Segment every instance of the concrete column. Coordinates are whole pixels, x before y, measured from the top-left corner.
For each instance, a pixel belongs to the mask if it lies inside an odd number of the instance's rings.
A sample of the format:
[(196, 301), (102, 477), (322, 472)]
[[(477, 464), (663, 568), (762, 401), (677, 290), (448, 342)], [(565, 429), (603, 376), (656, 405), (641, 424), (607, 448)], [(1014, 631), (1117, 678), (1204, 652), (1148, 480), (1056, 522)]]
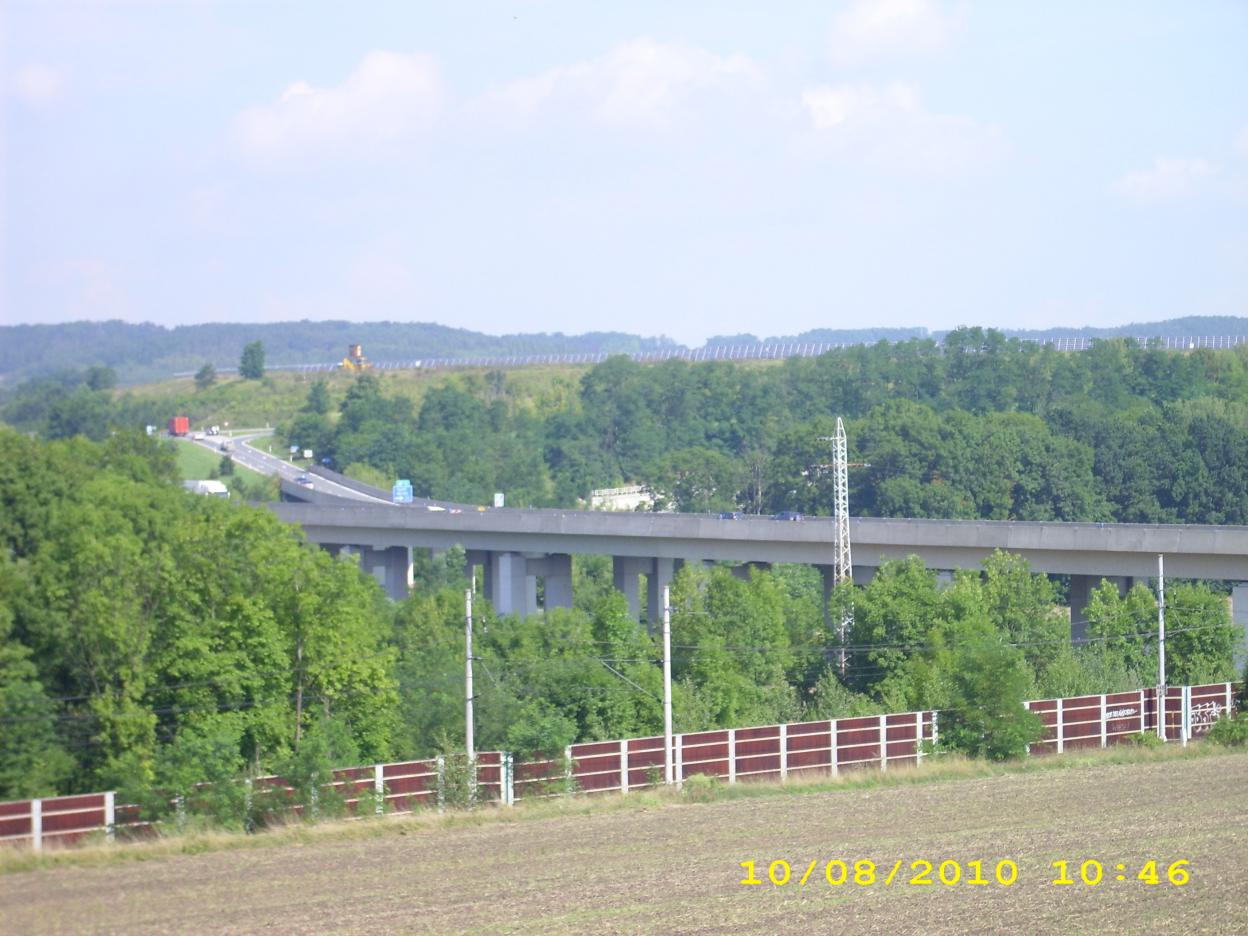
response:
[[(529, 603), (528, 578), (525, 566), (526, 560), (521, 554), (513, 552), (492, 552), (487, 567), (487, 596), (498, 614), (525, 613)], [(534, 603), (535, 605), (535, 577), (533, 577)]]
[(830, 565), (818, 565), (814, 567), (820, 572), (822, 580), (822, 604), (825, 626), (831, 629), (834, 625), (833, 617), (831, 603), (831, 597), (835, 587), (834, 567)]
[(1092, 576), (1080, 575), (1070, 575), (1069, 604), (1071, 627), (1071, 641), (1078, 643), (1086, 640), (1088, 633), (1088, 624), (1086, 610), (1090, 600), (1092, 590), (1099, 584), (1099, 579)]
[(630, 616), (635, 620), (640, 620), (639, 576), (650, 571), (652, 561), (634, 557), (623, 557), (615, 556), (613, 560), (613, 586), (624, 595), (628, 605)]
[(874, 566), (864, 566), (854, 565), (852, 568), (852, 576), (855, 586), (864, 587), (872, 581), (879, 567)]
[(1127, 576), (1113, 576), (1071, 575), (1070, 579), (1069, 600), (1072, 642), (1086, 641), (1088, 633), (1087, 607), (1090, 602), (1092, 593), (1104, 580), (1114, 582), (1117, 586), (1120, 595), (1125, 596), (1134, 583), (1134, 578)]
[(653, 563), (653, 571), (647, 574), (647, 617), (649, 625), (652, 630), (662, 622), (662, 604), (663, 588), (669, 585), (674, 575), (675, 568), (673, 559), (656, 558)]
[(1239, 638), (1236, 645), (1235, 662), (1236, 672), (1241, 674), (1248, 652), (1248, 583), (1238, 583), (1232, 587), (1231, 601), (1232, 621), (1235, 627), (1240, 629)]
[(407, 597), (411, 572), (410, 550), (406, 547), (396, 547), (379, 549), (367, 546), (343, 546), (342, 554), (358, 554), (361, 570), (370, 575), (385, 589), (388, 597), (399, 602)]
[(382, 583), (391, 599), (401, 601), (408, 597), (414, 582), (414, 569), (411, 546), (395, 546), (383, 550), (379, 550), (383, 572)]
[(465, 573), (470, 583), (475, 583), (475, 569), (479, 567), (483, 568), (483, 580), (482, 593), (488, 598), (491, 592), (490, 552), (483, 550), (465, 550)]
[(573, 608), (572, 567), (571, 556), (564, 554), (553, 554), (537, 559), (529, 559), (526, 567), (528, 573), (542, 578), (544, 586), (544, 608)]

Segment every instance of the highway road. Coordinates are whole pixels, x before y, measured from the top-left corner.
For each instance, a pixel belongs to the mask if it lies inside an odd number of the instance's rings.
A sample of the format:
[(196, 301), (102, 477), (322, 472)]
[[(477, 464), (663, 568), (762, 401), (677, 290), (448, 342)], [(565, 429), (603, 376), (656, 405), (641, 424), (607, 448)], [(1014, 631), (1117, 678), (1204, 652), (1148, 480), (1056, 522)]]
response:
[[(234, 443), (229, 453), (236, 464), (268, 476), (275, 476), (293, 483), (298, 477), (307, 474), (307, 469), (268, 453), (252, 443), (272, 436), (272, 430), (239, 430), (228, 435), (206, 436), (201, 439), (187, 437), (191, 442), (219, 454), (223, 451), (221, 445), (228, 440)], [(318, 476), (310, 476), (312, 489), (331, 495), (369, 504), (388, 504), (389, 501), (344, 486), (329, 479)]]

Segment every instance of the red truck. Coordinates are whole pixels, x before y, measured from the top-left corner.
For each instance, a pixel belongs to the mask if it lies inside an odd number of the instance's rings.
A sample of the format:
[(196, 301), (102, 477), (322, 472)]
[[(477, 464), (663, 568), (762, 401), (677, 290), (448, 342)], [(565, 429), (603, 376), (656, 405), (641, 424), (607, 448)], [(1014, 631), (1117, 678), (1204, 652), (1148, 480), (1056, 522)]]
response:
[(189, 417), (183, 416), (176, 416), (170, 418), (168, 422), (168, 431), (171, 436), (186, 436), (189, 432)]

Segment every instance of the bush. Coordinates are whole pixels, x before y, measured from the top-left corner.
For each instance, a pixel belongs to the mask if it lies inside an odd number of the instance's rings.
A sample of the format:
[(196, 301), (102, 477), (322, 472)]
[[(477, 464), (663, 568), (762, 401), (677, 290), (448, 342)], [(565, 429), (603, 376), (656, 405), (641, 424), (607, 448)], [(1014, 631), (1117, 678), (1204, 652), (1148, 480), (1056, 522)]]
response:
[(1125, 742), (1137, 747), (1146, 748), (1155, 748), (1165, 746), (1162, 740), (1154, 731), (1136, 732), (1126, 737)]
[(694, 774), (684, 780), (681, 790), (681, 794), (683, 798), (692, 802), (709, 802), (718, 798), (722, 785), (719, 777), (705, 774)]
[(952, 748), (973, 756), (1001, 760), (1024, 755), (1028, 745), (1043, 736), (1043, 725), (1039, 716), (1025, 708), (1023, 701), (1030, 686), (1030, 675), (1020, 652), (991, 638), (970, 642), (959, 655), (953, 672), (954, 690), (952, 711), (941, 713), (941, 739)]
[(1207, 736), (1209, 740), (1220, 745), (1238, 747), (1248, 745), (1248, 713), (1241, 713), (1234, 716), (1223, 716), (1216, 721)]
[(456, 809), (472, 808), (476, 800), (476, 788), (474, 771), (465, 752), (459, 751), (439, 754), (439, 766), (437, 782), (438, 802), (441, 807)]

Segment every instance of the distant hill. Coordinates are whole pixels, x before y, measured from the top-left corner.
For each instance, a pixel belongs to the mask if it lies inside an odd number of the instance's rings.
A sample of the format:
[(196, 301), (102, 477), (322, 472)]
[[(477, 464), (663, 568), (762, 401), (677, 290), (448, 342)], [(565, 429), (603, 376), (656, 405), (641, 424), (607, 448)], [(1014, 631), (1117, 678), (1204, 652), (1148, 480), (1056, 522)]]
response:
[[(221, 323), (173, 327), (110, 321), (39, 325), (0, 326), (0, 385), (11, 385), (29, 377), (102, 365), (113, 368), (122, 384), (166, 378), (177, 373), (194, 371), (208, 361), (219, 369), (236, 367), (245, 344), (257, 340), (263, 342), (269, 366), (323, 363), (342, 359), (350, 343), (362, 343), (366, 356), (377, 361), (494, 356), (645, 352), (684, 347), (668, 338), (640, 336), (617, 332), (512, 334), (497, 336), (431, 323), (308, 321), (257, 324)], [(1151, 336), (1248, 336), (1248, 318), (1228, 317), (1188, 317), (1108, 328), (1001, 329), (1008, 335), (1021, 338)], [(941, 339), (945, 333), (921, 328), (814, 329), (793, 336), (767, 337), (765, 343), (819, 343), (874, 344), (880, 340)], [(714, 336), (706, 341), (706, 348), (760, 343), (758, 336), (747, 334)]]
[(615, 332), (594, 332), (569, 337), (561, 333), (494, 336), (431, 323), (308, 321), (256, 324), (209, 324), (166, 328), (155, 325), (113, 321), (38, 325), (0, 326), (0, 380), (9, 383), (31, 376), (98, 365), (113, 367), (122, 383), (133, 383), (197, 369), (208, 361), (218, 368), (236, 367), (245, 344), (258, 340), (264, 344), (268, 366), (340, 361), (350, 343), (361, 343), (368, 358), (383, 360), (535, 354), (622, 353), (657, 350), (678, 346), (668, 338), (647, 338)]

